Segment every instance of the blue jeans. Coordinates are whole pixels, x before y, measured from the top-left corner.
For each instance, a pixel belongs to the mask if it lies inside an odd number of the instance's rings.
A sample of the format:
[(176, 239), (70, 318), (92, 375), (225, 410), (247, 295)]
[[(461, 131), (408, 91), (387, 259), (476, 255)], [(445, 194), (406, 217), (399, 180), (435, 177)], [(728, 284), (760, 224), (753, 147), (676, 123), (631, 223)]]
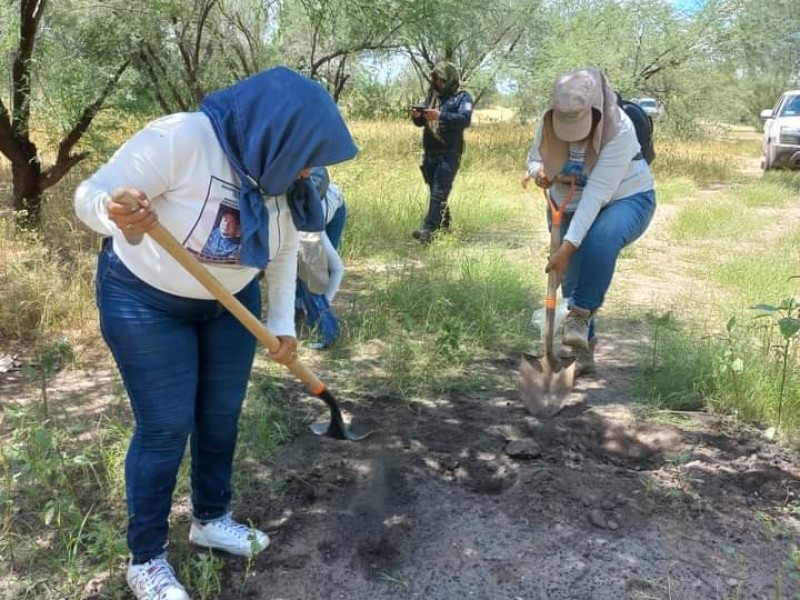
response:
[(451, 225), (450, 211), (447, 203), (452, 186), (460, 165), (460, 154), (456, 153), (446, 154), (425, 154), (422, 162), (421, 169), (424, 179), (428, 186), (430, 191), (428, 212), (423, 222), (422, 228), (430, 231), (434, 231), (440, 228), (449, 229)]
[[(205, 521), (226, 514), (231, 498), (231, 473), (240, 413), (255, 352), (255, 339), (218, 301), (183, 298), (160, 291), (138, 279), (121, 262), (108, 241), (99, 256), (96, 286), (96, 295), (102, 334), (113, 354), (130, 400), (135, 426), (125, 463), (125, 474), (128, 514), (128, 543), (134, 563), (145, 562), (164, 552), (168, 536), (168, 521), (177, 474), (188, 439), (191, 447), (191, 479), (193, 515)], [(258, 283), (254, 280), (235, 296), (252, 312), (260, 316), (261, 301)]]
[[(578, 250), (572, 257), (561, 283), (563, 297), (567, 299), (570, 306), (593, 311), (601, 307), (610, 285), (618, 257), (622, 249), (640, 237), (648, 227), (656, 208), (655, 190), (645, 192), (626, 197), (613, 202), (601, 209)], [(566, 233), (574, 213), (565, 213), (561, 228), (562, 238)], [(589, 340), (594, 337), (594, 319), (590, 319)]]
[[(303, 310), (306, 322), (310, 329), (316, 330), (320, 343), (327, 347), (335, 342), (339, 334), (339, 323), (338, 318), (324, 294), (314, 294), (310, 292), (302, 281), (298, 279), (296, 285), (296, 294), (295, 307)], [(346, 222), (347, 210), (344, 202), (335, 212), (333, 217), (326, 226), (325, 231), (333, 247), (338, 251)]]
[(297, 283), (297, 297), (305, 316), (305, 320), (309, 328), (317, 334), (319, 342), (326, 348), (334, 343), (338, 338), (340, 329), (338, 317), (332, 309), (328, 300), (324, 294), (311, 293), (303, 282), (298, 278)]

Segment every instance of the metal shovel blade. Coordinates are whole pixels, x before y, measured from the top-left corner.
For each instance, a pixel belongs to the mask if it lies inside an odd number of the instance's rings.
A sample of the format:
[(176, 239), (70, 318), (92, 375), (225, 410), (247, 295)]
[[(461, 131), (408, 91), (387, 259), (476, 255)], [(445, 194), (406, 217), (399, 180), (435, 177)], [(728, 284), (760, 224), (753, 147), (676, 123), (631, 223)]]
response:
[(363, 440), (374, 433), (374, 430), (352, 423), (346, 424), (337, 400), (327, 389), (317, 395), (321, 399), (328, 405), (330, 413), (330, 421), (315, 423), (309, 426), (313, 433), (319, 436), (325, 436), (340, 440), (357, 441)]
[(562, 361), (550, 361), (547, 356), (537, 357), (527, 353), (523, 353), (520, 365), (519, 376), (519, 385), (522, 402), (530, 414), (538, 418), (548, 418), (554, 416), (563, 409), (570, 396), (573, 387), (575, 375), (575, 362), (571, 359), (569, 363)]

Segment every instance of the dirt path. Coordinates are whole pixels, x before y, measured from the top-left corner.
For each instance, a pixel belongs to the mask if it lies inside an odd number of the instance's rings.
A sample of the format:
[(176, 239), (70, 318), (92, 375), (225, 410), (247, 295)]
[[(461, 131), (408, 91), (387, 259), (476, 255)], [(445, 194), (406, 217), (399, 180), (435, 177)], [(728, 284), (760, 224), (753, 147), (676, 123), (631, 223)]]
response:
[[(702, 413), (649, 413), (633, 404), (632, 385), (640, 354), (625, 323), (610, 320), (598, 353), (599, 373), (578, 383), (570, 406), (556, 418), (542, 422), (529, 416), (516, 398), (516, 359), (473, 366), (509, 373), (505, 384), (479, 394), (437, 398), (409, 406), (389, 401), (360, 402), (349, 407), (353, 412), (380, 425), (382, 432), (364, 443), (343, 443), (302, 434), (278, 451), (272, 475), (273, 485), (245, 499), (244, 515), (270, 526), (274, 545), (258, 559), (247, 586), (224, 597), (265, 600), (348, 599), (593, 599), (745, 599), (800, 598), (798, 539), (800, 531), (800, 461), (759, 433)], [(673, 294), (699, 283), (678, 265), (672, 285), (664, 285), (664, 271), (648, 285), (645, 277), (639, 275), (628, 302), (645, 307), (656, 294), (665, 307)], [(661, 211), (644, 246), (648, 261), (664, 260), (654, 253), (668, 250), (661, 235), (671, 211)]]

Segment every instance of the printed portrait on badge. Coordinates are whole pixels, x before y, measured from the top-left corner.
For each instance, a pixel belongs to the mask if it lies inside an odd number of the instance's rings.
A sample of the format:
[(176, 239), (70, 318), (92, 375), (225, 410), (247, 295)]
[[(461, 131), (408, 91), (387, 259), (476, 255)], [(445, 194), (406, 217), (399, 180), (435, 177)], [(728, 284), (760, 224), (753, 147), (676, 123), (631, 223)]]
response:
[(197, 256), (201, 262), (223, 265), (240, 265), (242, 229), (238, 201), (239, 189), (230, 184), (212, 177), (208, 195), (198, 221), (192, 229), (185, 243), (188, 250)]

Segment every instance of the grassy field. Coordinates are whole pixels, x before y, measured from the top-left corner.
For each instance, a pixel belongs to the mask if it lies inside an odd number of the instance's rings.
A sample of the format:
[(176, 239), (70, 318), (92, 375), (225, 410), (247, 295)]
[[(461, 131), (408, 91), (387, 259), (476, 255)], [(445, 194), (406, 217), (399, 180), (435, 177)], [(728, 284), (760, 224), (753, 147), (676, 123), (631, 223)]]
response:
[[(481, 123), (468, 133), (468, 147), (452, 197), (455, 232), (426, 248), (409, 238), (427, 204), (419, 169), (419, 131), (402, 122), (358, 122), (352, 127), (361, 151), (355, 161), (332, 168), (332, 178), (344, 189), (350, 213), (342, 249), (348, 273), (335, 307), (342, 318), (343, 336), (335, 348), (322, 355), (304, 351), (304, 357), (325, 375), (337, 393), (352, 398), (381, 397), (411, 408), (432, 393), (484, 392), (509, 373), (473, 369), (476, 359), (514, 359), (537, 340), (529, 319), (543, 297), (546, 236), (542, 198), (518, 185), (532, 131), (509, 123)], [(800, 293), (800, 247), (800, 174), (776, 173), (763, 178), (757, 173), (758, 139), (738, 136), (692, 142), (658, 139), (655, 165), (660, 216), (643, 240), (625, 252), (601, 322), (638, 337), (641, 355), (638, 378), (641, 402), (659, 407), (714, 410), (774, 431), (789, 444), (796, 444), (800, 423), (800, 338), (795, 328)], [(37, 234), (15, 231), (8, 214), (0, 222), (0, 354), (21, 354), (23, 380), (0, 389), (0, 596), (12, 598), (83, 598), (90, 594), (93, 580), (117, 577), (125, 558), (123, 461), (131, 424), (124, 395), (98, 331), (92, 284), (97, 238), (79, 226), (71, 210), (71, 194), (82, 175), (76, 171), (47, 197), (43, 230)], [(301, 426), (308, 408), (283, 396), (299, 394), (264, 357), (258, 357), (248, 397), (239, 452), (239, 485), (247, 487), (253, 463), (263, 461)], [(180, 574), (200, 598), (214, 598), (221, 565), (195, 556)], [(0, 185), (11, 180), (7, 168), (0, 165)], [(188, 519), (188, 508), (181, 506), (175, 518)], [(179, 486), (182, 494), (189, 485), (184, 471)], [(111, 596), (127, 598), (121, 586)]]

